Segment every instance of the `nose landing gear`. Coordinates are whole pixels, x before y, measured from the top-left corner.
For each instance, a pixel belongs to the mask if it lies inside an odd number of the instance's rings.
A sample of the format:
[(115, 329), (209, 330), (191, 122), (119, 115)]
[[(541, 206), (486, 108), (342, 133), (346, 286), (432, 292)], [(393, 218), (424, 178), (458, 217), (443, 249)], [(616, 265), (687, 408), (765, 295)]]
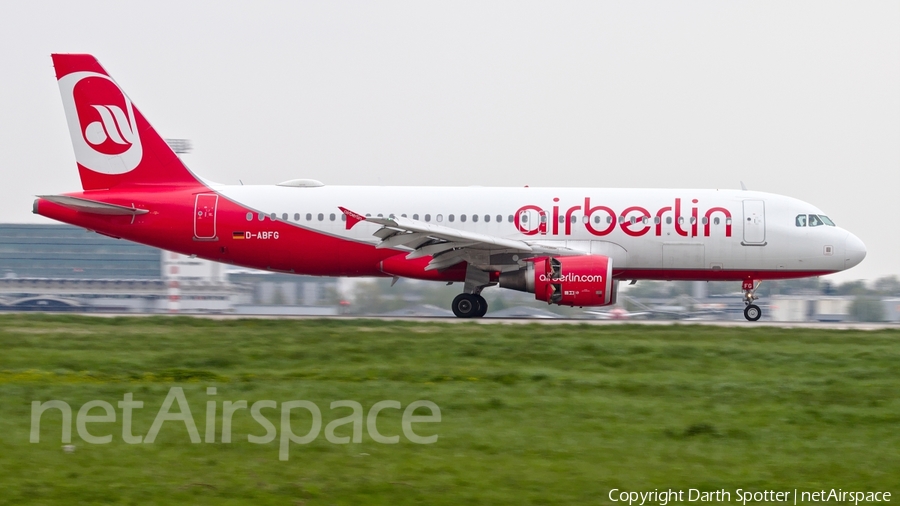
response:
[(759, 297), (754, 293), (761, 283), (759, 282), (754, 283), (754, 280), (748, 280), (743, 281), (742, 289), (744, 293), (743, 297), (745, 305), (744, 314), (745, 318), (749, 321), (757, 321), (761, 318), (762, 314), (760, 307), (753, 303)]

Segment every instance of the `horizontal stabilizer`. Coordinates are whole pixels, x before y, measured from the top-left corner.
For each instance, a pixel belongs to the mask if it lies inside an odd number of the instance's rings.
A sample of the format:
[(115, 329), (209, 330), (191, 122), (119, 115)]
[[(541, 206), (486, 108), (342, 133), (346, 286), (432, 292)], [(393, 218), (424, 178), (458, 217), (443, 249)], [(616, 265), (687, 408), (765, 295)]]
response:
[(76, 197), (57, 195), (52, 196), (37, 196), (41, 199), (81, 212), (95, 214), (117, 216), (134, 216), (148, 213), (149, 211), (145, 209), (140, 209), (90, 200)]

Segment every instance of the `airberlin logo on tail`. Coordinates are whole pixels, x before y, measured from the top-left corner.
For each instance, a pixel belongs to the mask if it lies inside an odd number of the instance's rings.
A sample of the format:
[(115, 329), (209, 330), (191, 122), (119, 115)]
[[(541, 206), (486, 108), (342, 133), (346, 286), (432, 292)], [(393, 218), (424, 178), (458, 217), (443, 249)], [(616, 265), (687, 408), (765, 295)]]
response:
[(60, 78), (59, 84), (76, 158), (79, 164), (91, 170), (106, 174), (122, 174), (133, 170), (141, 161), (143, 153), (132, 104), (115, 82), (107, 76), (92, 72), (75, 72)]
[[(134, 130), (120, 107), (116, 105), (90, 105), (96, 110), (100, 117), (100, 121), (93, 121), (84, 128), (84, 138), (98, 151), (112, 155), (117, 155), (125, 152), (134, 143), (129, 140), (135, 138)], [(83, 114), (79, 114), (80, 119)]]

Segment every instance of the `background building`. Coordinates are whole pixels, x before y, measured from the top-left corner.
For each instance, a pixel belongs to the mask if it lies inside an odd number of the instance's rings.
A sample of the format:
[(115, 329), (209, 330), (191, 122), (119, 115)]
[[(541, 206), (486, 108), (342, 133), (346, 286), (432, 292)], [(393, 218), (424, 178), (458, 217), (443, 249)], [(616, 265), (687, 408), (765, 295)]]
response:
[(64, 224), (30, 225), (0, 224), (0, 310), (25, 310), (155, 313), (160, 312), (270, 314), (337, 314), (338, 300), (335, 279), (281, 275), (259, 271), (229, 270), (229, 266), (105, 236)]
[(63, 224), (0, 224), (0, 278), (114, 279), (160, 279), (160, 269), (161, 261), (158, 249), (89, 232), (83, 229)]

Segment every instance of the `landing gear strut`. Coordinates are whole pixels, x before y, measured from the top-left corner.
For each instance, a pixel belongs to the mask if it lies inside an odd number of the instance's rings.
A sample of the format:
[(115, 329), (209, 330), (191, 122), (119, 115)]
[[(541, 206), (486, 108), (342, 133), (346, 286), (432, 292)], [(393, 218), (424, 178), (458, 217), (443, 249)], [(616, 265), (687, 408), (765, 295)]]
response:
[(482, 289), (495, 283), (491, 282), (489, 273), (468, 265), (467, 267), (464, 292), (455, 297), (452, 303), (452, 310), (455, 315), (460, 318), (479, 318), (484, 316), (488, 309), (488, 305), (485, 299), (480, 294)]
[(488, 307), (486, 300), (479, 294), (462, 293), (456, 296), (452, 303), (452, 309), (455, 316), (462, 318), (478, 318), (482, 317), (486, 314)]
[(742, 286), (744, 302), (745, 303), (744, 316), (749, 321), (757, 321), (761, 318), (762, 314), (760, 307), (753, 303), (759, 297), (754, 293), (759, 286), (759, 282), (754, 283), (754, 280), (745, 280)]

